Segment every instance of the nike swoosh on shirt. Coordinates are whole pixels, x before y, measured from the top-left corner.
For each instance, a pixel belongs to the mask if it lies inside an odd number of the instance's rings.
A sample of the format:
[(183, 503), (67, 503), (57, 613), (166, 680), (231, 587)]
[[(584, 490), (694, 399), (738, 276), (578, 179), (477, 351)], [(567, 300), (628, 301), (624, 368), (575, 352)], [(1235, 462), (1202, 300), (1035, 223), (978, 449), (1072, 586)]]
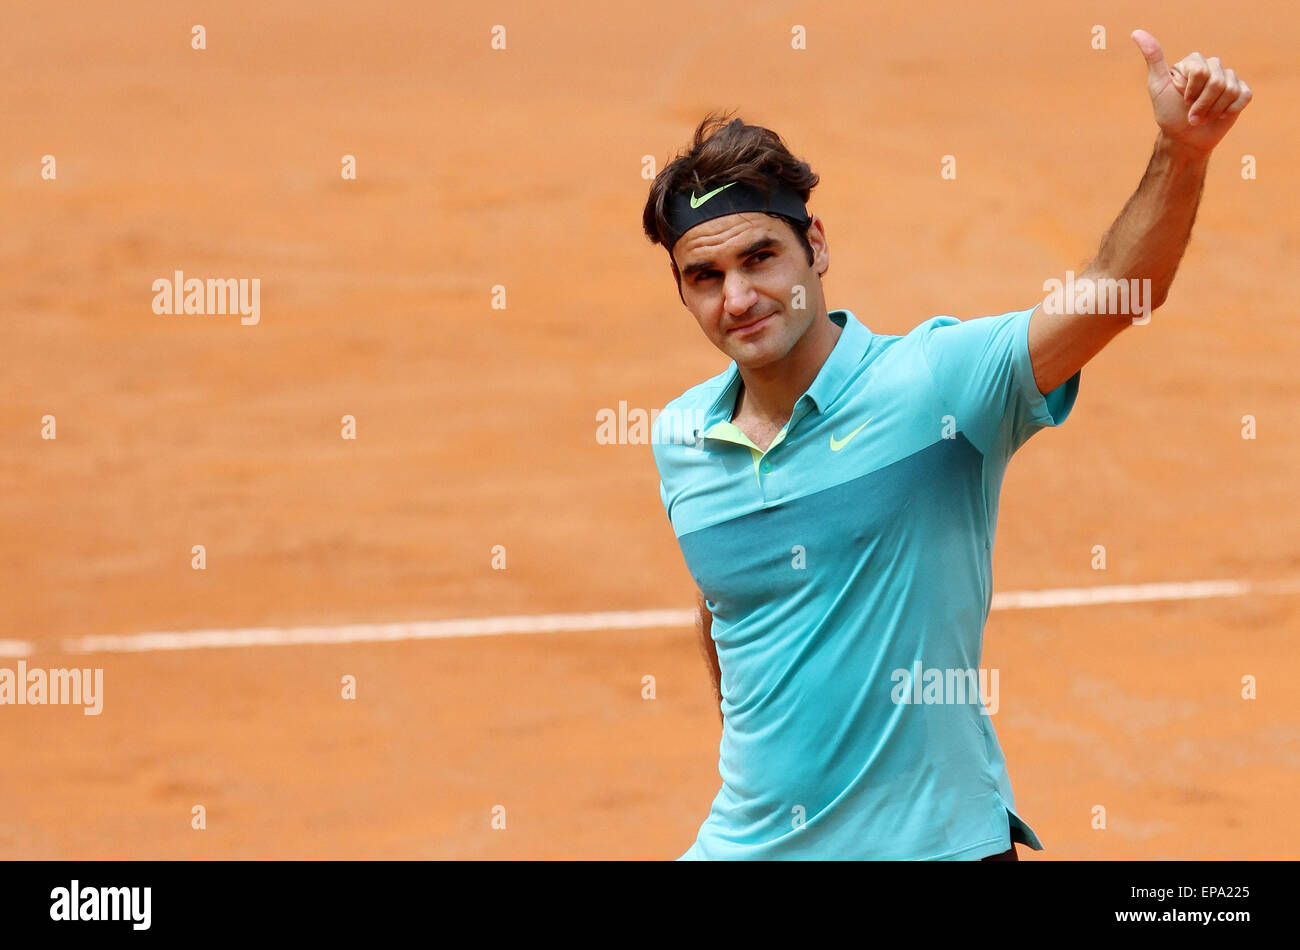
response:
[(865, 422), (843, 439), (838, 441), (831, 433), (830, 440), (830, 447), (832, 452), (837, 452), (844, 448), (874, 417)]
[(698, 198), (697, 198), (692, 190), (690, 197), (690, 207), (694, 210), (709, 200), (723, 190), (730, 187), (737, 182), (732, 182), (713, 190)]

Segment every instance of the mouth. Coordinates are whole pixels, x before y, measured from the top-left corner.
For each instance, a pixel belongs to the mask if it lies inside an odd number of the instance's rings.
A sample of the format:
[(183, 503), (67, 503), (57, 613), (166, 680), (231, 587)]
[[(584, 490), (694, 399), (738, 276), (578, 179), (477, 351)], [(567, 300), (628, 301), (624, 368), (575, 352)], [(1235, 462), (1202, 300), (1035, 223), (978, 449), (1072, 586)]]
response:
[(771, 313), (749, 323), (741, 326), (734, 327), (727, 331), (728, 334), (745, 335), (756, 332), (764, 326), (772, 316)]

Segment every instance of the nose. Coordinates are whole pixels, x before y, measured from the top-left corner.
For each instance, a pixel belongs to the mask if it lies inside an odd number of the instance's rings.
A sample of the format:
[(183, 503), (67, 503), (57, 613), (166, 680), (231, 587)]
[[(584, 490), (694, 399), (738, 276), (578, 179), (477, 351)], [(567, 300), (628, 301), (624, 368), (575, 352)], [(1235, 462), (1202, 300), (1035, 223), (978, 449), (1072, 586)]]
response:
[(729, 315), (737, 317), (743, 315), (754, 305), (758, 296), (752, 285), (742, 273), (733, 271), (727, 273), (724, 282), (724, 291), (725, 307)]

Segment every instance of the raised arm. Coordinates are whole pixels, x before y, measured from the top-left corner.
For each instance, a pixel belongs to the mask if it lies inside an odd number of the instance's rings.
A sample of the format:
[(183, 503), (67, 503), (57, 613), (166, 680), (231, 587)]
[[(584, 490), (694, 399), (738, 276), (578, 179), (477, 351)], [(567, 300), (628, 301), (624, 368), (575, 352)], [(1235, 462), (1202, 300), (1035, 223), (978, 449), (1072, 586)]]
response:
[(711, 637), (712, 615), (707, 607), (705, 596), (697, 591), (697, 616), (696, 625), (700, 638), (700, 646), (709, 670), (714, 693), (717, 700), (720, 720), (722, 719), (721, 706), (720, 677), (720, 670), (716, 650), (716, 645)]
[(1147, 84), (1159, 130), (1150, 162), (1138, 188), (1104, 236), (1098, 254), (1079, 277), (1044, 285), (1051, 292), (1030, 317), (1028, 344), (1036, 382), (1041, 393), (1049, 393), (1070, 378), (1126, 326), (1147, 321), (1152, 311), (1164, 302), (1189, 238), (1199, 201), (1210, 154), (1252, 98), (1252, 90), (1217, 58), (1192, 53), (1170, 69), (1154, 36), (1139, 29), (1132, 34), (1148, 65)]

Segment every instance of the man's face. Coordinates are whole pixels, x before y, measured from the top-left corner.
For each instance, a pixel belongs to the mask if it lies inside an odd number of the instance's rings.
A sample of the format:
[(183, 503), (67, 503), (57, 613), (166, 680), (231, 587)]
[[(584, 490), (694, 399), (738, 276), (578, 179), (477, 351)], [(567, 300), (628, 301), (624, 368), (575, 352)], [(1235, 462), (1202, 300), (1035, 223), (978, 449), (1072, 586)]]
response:
[(786, 357), (824, 309), (819, 280), (830, 263), (821, 219), (814, 217), (807, 235), (815, 256), (811, 265), (799, 240), (787, 222), (763, 213), (749, 212), (722, 216), (692, 227), (672, 249), (683, 300), (710, 341), (742, 367), (756, 369), (775, 363)]

